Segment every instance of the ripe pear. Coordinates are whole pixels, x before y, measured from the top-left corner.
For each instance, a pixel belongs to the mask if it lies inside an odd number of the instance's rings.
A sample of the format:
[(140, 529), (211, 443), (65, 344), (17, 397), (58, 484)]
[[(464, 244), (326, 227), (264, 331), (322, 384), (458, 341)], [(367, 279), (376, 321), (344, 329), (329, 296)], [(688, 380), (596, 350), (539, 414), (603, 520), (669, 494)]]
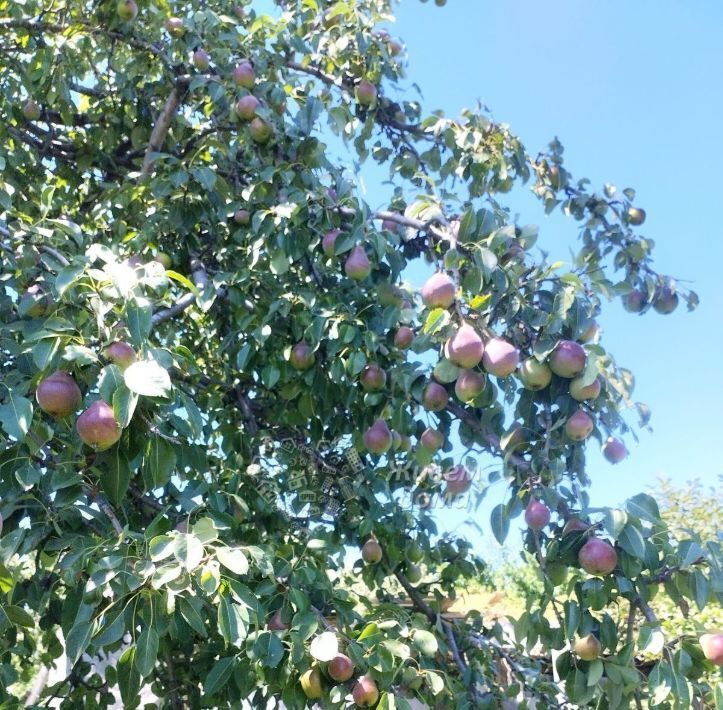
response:
[(384, 370), (378, 365), (374, 363), (370, 363), (364, 367), (360, 375), (359, 379), (363, 389), (368, 392), (375, 392), (384, 389), (387, 380), (387, 376)]
[(422, 404), (427, 411), (438, 412), (444, 410), (448, 404), (449, 396), (445, 388), (441, 385), (435, 382), (430, 382), (427, 386), (424, 391)]
[(575, 652), (579, 658), (585, 661), (592, 661), (598, 658), (602, 649), (600, 641), (591, 633), (583, 637), (578, 638), (575, 643)]
[(41, 381), (36, 389), (36, 400), (41, 409), (48, 414), (56, 418), (63, 418), (75, 412), (80, 406), (82, 399), (81, 392), (71, 375), (62, 371), (56, 371)]
[(446, 471), (443, 475), (446, 485), (445, 491), (447, 495), (455, 496), (466, 492), (472, 486), (472, 477), (469, 471), (462, 465), (457, 465)]
[(611, 573), (615, 568), (617, 564), (617, 555), (613, 547), (605, 541), (598, 538), (591, 538), (583, 545), (578, 554), (578, 560), (581, 567), (590, 574), (600, 576), (605, 576)]
[(435, 429), (427, 428), (422, 434), (420, 438), (420, 443), (424, 449), (431, 453), (435, 453), (441, 449), (444, 444), (445, 438), (443, 433)]
[(328, 662), (327, 671), (330, 677), (335, 681), (341, 683), (348, 681), (353, 675), (355, 668), (353, 661), (346, 655), (342, 653), (338, 653)]
[(383, 555), (382, 548), (378, 541), (372, 538), (366, 541), (363, 546), (361, 552), (362, 559), (368, 564), (376, 564), (381, 561)]
[(207, 52), (203, 48), (199, 48), (194, 51), (192, 58), (192, 63), (199, 71), (204, 72), (208, 70), (210, 65), (210, 58)]
[(295, 344), (290, 353), (289, 361), (293, 368), (300, 371), (308, 370), (315, 363), (315, 356), (313, 350), (310, 345), (303, 341)]
[(178, 17), (171, 17), (166, 20), (165, 25), (166, 29), (170, 36), (175, 37), (179, 37), (183, 34), (184, 30), (184, 24), (182, 19)]
[(630, 224), (635, 226), (639, 226), (643, 224), (646, 218), (646, 212), (641, 208), (629, 207), (626, 212), (627, 220)]
[(289, 625), (285, 623), (282, 618), (281, 610), (279, 609), (273, 614), (267, 623), (269, 630), (276, 631), (283, 631), (289, 629)]
[(523, 361), (520, 366), (519, 371), (520, 378), (525, 388), (532, 391), (538, 391), (545, 388), (550, 384), (552, 377), (552, 373), (547, 364), (541, 362), (534, 357), (530, 357)]
[(97, 400), (90, 405), (78, 418), (76, 422), (76, 429), (81, 439), (84, 443), (97, 451), (103, 451), (114, 445), (120, 438), (122, 430), (114, 415), (113, 409), (103, 400)]
[(302, 689), (307, 698), (313, 700), (319, 699), (323, 696), (322, 679), (321, 673), (318, 667), (315, 667), (302, 674), (300, 681)]
[(400, 326), (397, 330), (394, 337), (394, 345), (401, 350), (405, 350), (412, 346), (415, 336), (414, 331), (409, 326)]
[(258, 99), (254, 95), (249, 94), (238, 100), (235, 106), (235, 113), (242, 121), (251, 121), (256, 115), (256, 111), (259, 105)]
[(673, 287), (669, 284), (665, 284), (656, 288), (652, 303), (654, 309), (657, 313), (666, 315), (675, 311), (679, 304), (679, 298)]
[(255, 84), (255, 73), (253, 67), (248, 61), (244, 61), (235, 67), (233, 74), (233, 79), (237, 86), (239, 86), (249, 90), (253, 89)]
[(700, 638), (700, 644), (705, 657), (716, 666), (723, 666), (723, 633), (715, 633), (711, 634), (703, 634)]
[(569, 388), (570, 396), (575, 400), (581, 402), (595, 399), (600, 395), (601, 389), (601, 382), (600, 378), (596, 378), (590, 385), (583, 385), (583, 379), (581, 376), (571, 380)]
[(238, 224), (244, 226), (249, 225), (251, 217), (249, 211), (245, 209), (237, 209), (234, 213), (234, 221)]
[(569, 417), (565, 424), (565, 431), (568, 437), (572, 440), (578, 442), (584, 441), (592, 432), (594, 428), (594, 423), (591, 417), (583, 410), (578, 410)]
[(459, 366), (465, 368), (473, 368), (477, 366), (482, 358), (484, 348), (484, 344), (481, 338), (475, 329), (471, 326), (467, 324), (463, 324), (447, 342), (445, 348), (445, 355), (450, 361)]
[(365, 279), (371, 273), (371, 264), (363, 247), (357, 244), (352, 250), (345, 263), (345, 273), (351, 278), (358, 281)]
[(355, 704), (359, 707), (371, 707), (375, 705), (379, 698), (379, 693), (375, 680), (369, 675), (364, 675), (359, 678), (353, 687), (352, 692), (352, 696)]
[(114, 341), (107, 346), (104, 353), (106, 358), (115, 364), (124, 369), (136, 361), (137, 357), (135, 350), (128, 343), (121, 341)]
[(602, 447), (603, 456), (611, 463), (616, 464), (625, 459), (628, 453), (626, 448), (623, 442), (616, 438), (611, 436), (605, 442)]
[(334, 257), (336, 254), (335, 250), (336, 246), (336, 240), (341, 233), (341, 229), (332, 229), (325, 234), (322, 240), (322, 250), (327, 257)]
[(36, 101), (32, 99), (28, 99), (23, 108), (23, 114), (26, 119), (30, 121), (38, 120), (41, 116), (41, 109), (39, 105)]
[(447, 308), (454, 302), (456, 294), (456, 286), (450, 277), (443, 273), (437, 272), (426, 281), (421, 290), (422, 301), (427, 308)]
[(272, 128), (268, 123), (259, 117), (255, 117), (251, 122), (249, 126), (249, 133), (253, 141), (259, 144), (266, 144), (272, 135)]
[(391, 448), (393, 440), (392, 434), (387, 425), (382, 419), (377, 419), (372, 426), (367, 429), (363, 436), (363, 441), (366, 448), (369, 452), (377, 455), (381, 455), (385, 453)]
[(563, 536), (570, 534), (574, 532), (584, 532), (588, 530), (590, 526), (586, 523), (578, 518), (573, 517), (568, 519), (563, 528), (562, 533)]
[(501, 338), (493, 337), (485, 343), (485, 348), (482, 359), (482, 363), (485, 370), (489, 373), (499, 378), (505, 378), (515, 371), (519, 362), (519, 352), (516, 347), (507, 341)]
[(355, 88), (355, 95), (358, 103), (364, 106), (371, 106), (377, 101), (377, 89), (374, 84), (367, 80), (361, 80)]
[(548, 364), (553, 373), (564, 378), (572, 378), (578, 375), (585, 369), (586, 359), (586, 354), (584, 349), (578, 342), (567, 340), (563, 340), (558, 342), (554, 349), (550, 354), (548, 358)]
[(623, 297), (623, 306), (628, 312), (635, 313), (639, 313), (643, 311), (646, 305), (647, 301), (646, 295), (640, 289), (633, 289)]
[(526, 523), (531, 529), (539, 531), (543, 528), (550, 522), (551, 512), (549, 508), (543, 503), (537, 500), (531, 500), (525, 509), (524, 518)]
[(132, 21), (137, 17), (138, 11), (137, 3), (133, 0), (120, 0), (116, 7), (118, 17), (124, 22), (128, 22)]
[(455, 384), (455, 393), (458, 399), (465, 403), (470, 403), (484, 391), (486, 381), (484, 375), (473, 370), (463, 370), (459, 375)]

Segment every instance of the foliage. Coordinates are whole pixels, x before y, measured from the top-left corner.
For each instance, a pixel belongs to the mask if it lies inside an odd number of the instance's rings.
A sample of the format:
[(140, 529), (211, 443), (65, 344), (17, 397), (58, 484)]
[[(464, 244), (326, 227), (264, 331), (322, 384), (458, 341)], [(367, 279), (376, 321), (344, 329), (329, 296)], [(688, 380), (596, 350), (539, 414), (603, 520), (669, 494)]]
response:
[[(415, 99), (392, 100), (404, 72), (402, 47), (379, 27), (393, 18), (388, 0), (278, 0), (271, 15), (218, 0), (165, 4), (54, 2), (0, 3), (0, 169), (2, 368), (0, 483), (0, 699), (15, 703), (17, 668), (33, 657), (46, 666), (65, 653), (73, 671), (42, 696), (62, 698), (66, 707), (108, 707), (116, 686), (126, 707), (136, 707), (141, 686), (149, 685), (166, 708), (226, 706), (243, 698), (261, 708), (273, 697), (296, 709), (317, 693), (305, 671), (320, 668), (324, 707), (347, 707), (357, 678), (368, 672), (380, 690), (379, 708), (406, 708), (413, 696), (432, 706), (496, 708), (504, 701), (627, 707), (633, 696), (660, 707), (682, 707), (709, 691), (700, 675), (711, 668), (692, 635), (669, 647), (652, 669), (639, 662), (659, 626), (648, 603), (660, 583), (703, 608), (722, 593), (718, 543), (677, 543), (667, 532), (654, 499), (641, 493), (616, 510), (595, 508), (586, 493), (585, 442), (572, 440), (566, 422), (581, 407), (590, 416), (598, 442), (631, 431), (623, 414), (635, 406), (644, 425), (648, 409), (632, 400), (633, 376), (602, 346), (593, 323), (605, 300), (624, 296), (630, 309), (669, 312), (682, 297), (692, 309), (698, 298), (655, 270), (632, 189), (592, 191), (565, 168), (560, 144), (533, 158), (508, 127), (473, 109), (453, 120), (425, 112)], [(485, 569), (466, 542), (438, 538), (432, 503), (456, 494), (482, 498), (477, 458), (490, 453), (498, 459), (489, 481), (504, 479), (509, 493), (490, 521), (499, 542), (533, 496), (551, 508), (553, 523), (526, 534), (525, 545), (549, 576), (554, 561), (571, 567), (564, 605), (548, 577), (543, 596), (516, 621), (514, 638), (474, 613), (462, 621), (441, 613), (456, 587)], [(502, 201), (514, 183), (529, 185), (547, 212), (560, 208), (580, 226), (580, 247), (569, 266), (533, 252), (538, 228), (515, 223)], [(601, 395), (582, 404), (569, 395), (569, 379), (558, 374), (543, 389), (526, 389), (501, 371), (519, 354), (545, 362), (561, 340), (584, 342), (583, 387), (601, 379)], [(460, 370), (444, 356), (444, 343), (464, 321), (486, 342), (486, 387), (475, 397), (449, 398)], [(355, 160), (387, 164), (393, 188), (388, 210), (374, 211), (359, 198), (354, 175), (329, 157), (332, 132)], [(56, 369), (73, 374), (89, 416), (55, 418), (39, 385)], [(451, 277), (454, 304), (424, 299), (403, 281), (409, 265), (425, 262)], [(615, 571), (597, 579), (577, 567), (577, 552), (588, 537), (605, 537), (616, 545)], [(372, 593), (360, 595), (345, 581), (344, 554), (374, 536), (384, 552), (379, 564), (355, 563), (354, 573)], [(591, 631), (600, 637), (605, 658), (582, 662), (568, 644)], [(327, 662), (341, 649), (357, 668), (350, 681), (331, 681)], [(428, 425), (444, 433), (444, 449), (436, 454), (418, 443)], [(381, 387), (359, 386), (360, 374), (372, 363), (387, 372)], [(102, 678), (91, 661), (100, 652), (117, 654)], [(563, 525), (576, 515), (592, 524), (584, 531), (563, 535)], [(424, 394), (431, 380), (429, 357), (437, 358), (435, 404)], [(410, 351), (395, 338), (400, 325), (416, 330)], [(366, 452), (364, 434), (377, 420), (374, 437), (382, 456)], [(627, 614), (647, 620), (634, 635), (619, 620)], [(133, 346), (130, 360), (107, 347), (118, 340)], [(547, 609), (562, 623), (550, 626)]]

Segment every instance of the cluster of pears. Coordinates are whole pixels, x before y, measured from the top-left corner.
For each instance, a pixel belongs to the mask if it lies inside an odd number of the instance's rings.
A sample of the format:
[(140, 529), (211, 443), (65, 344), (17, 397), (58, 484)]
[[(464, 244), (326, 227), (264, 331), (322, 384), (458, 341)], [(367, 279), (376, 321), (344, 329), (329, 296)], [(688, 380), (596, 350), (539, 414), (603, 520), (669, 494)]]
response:
[[(75, 413), (82, 405), (82, 393), (72, 376), (67, 372), (58, 370), (49, 375), (40, 382), (36, 390), (36, 400), (40, 409), (54, 418), (63, 419)], [(112, 407), (102, 400), (95, 400), (76, 419), (76, 429), (81, 441), (96, 451), (103, 451), (114, 445), (120, 438), (122, 430), (114, 414)], [(122, 368), (126, 368), (138, 359), (134, 349), (124, 341), (113, 341), (105, 350), (105, 355), (108, 360)]]
[[(418, 584), (422, 579), (423, 574), (422, 569), (419, 564), (424, 557), (424, 550), (422, 546), (418, 541), (410, 539), (407, 542), (405, 549), (404, 575), (408, 582), (414, 585)], [(382, 561), (383, 557), (383, 550), (378, 540), (372, 535), (363, 545), (361, 549), (361, 557), (365, 564), (370, 565), (375, 565)]]
[[(351, 692), (354, 703), (357, 707), (373, 707), (379, 699), (379, 690), (376, 682), (370, 674), (363, 674), (354, 681)], [(344, 653), (338, 652), (326, 664), (326, 675), (336, 683), (345, 683), (351, 680), (356, 670), (356, 666), (350, 657)], [(324, 677), (320, 666), (315, 665), (301, 675), (300, 680), (301, 688), (308, 699), (313, 700), (321, 699), (324, 695)]]
[(647, 290), (642, 286), (636, 286), (623, 296), (623, 306), (628, 312), (640, 314), (650, 306), (658, 313), (667, 315), (676, 310), (679, 304), (679, 298), (675, 281), (668, 277), (660, 277), (655, 287), (652, 298), (649, 298)]

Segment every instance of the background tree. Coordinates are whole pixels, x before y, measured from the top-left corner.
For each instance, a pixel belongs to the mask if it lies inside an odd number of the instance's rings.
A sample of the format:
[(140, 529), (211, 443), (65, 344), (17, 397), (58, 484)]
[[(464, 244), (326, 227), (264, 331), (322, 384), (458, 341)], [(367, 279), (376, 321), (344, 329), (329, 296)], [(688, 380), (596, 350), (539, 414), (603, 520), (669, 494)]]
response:
[[(455, 120), (425, 113), (418, 101), (389, 98), (403, 74), (403, 45), (382, 28), (393, 9), (386, 0), (280, 2), (269, 14), (218, 0), (174, 4), (58, 2), (1, 3), (0, 198), (3, 265), (0, 537), (0, 692), (7, 703), (17, 700), (17, 676), (65, 654), (71, 670), (61, 682), (33, 694), (75, 706), (108, 706), (116, 686), (130, 708), (145, 684), (169, 707), (224, 706), (245, 697), (256, 708), (280, 698), (287, 707), (407, 707), (413, 697), (431, 706), (496, 707), (508, 701), (624, 707), (634, 702), (681, 708), (711, 696), (703, 673), (720, 663), (720, 636), (666, 639), (649, 602), (660, 585), (701, 607), (721, 597), (719, 546), (676, 544), (651, 497), (641, 493), (620, 509), (597, 509), (586, 494), (585, 442), (597, 440), (611, 464), (625, 457), (626, 413), (635, 406), (644, 425), (648, 410), (632, 400), (633, 377), (603, 348), (595, 321), (604, 299), (623, 298), (628, 311), (667, 313), (698, 298), (652, 268), (652, 241), (639, 232), (646, 217), (631, 189), (592, 191), (564, 167), (560, 143), (533, 157), (507, 127), (471, 109)], [(526, 546), (544, 573), (544, 592), (516, 622), (513, 636), (474, 613), (461, 620), (444, 612), (457, 587), (484, 570), (466, 542), (436, 535), (433, 503), (470, 494), (477, 456), (490, 453), (500, 460), (490, 480), (505, 479), (509, 496), (492, 514), (493, 533), (504, 542), (511, 520), (525, 512)], [(515, 182), (528, 183), (547, 211), (562, 209), (580, 226), (580, 244), (571, 271), (534, 250), (538, 229), (514, 222), (502, 199)], [(392, 187), (387, 211), (371, 211), (328, 146), (333, 139), (355, 156), (388, 165)], [(410, 266), (423, 263), (431, 275), (419, 294), (403, 281)], [(100, 651), (118, 654), (102, 675), (91, 661)], [(343, 562), (349, 546), (363, 549), (351, 577)], [(652, 666), (642, 654), (656, 648)]]

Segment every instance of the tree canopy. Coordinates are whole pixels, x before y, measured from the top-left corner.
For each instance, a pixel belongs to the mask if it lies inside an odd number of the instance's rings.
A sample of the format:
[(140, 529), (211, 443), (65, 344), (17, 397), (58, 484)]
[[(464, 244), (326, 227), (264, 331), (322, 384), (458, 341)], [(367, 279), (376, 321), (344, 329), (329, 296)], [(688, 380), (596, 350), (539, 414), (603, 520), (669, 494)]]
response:
[[(277, 0), (272, 4), (224, 1), (0, 2), (0, 190), (2, 387), (0, 393), (0, 693), (2, 704), (62, 702), (63, 707), (108, 707), (117, 688), (125, 707), (138, 707), (140, 690), (151, 689), (161, 707), (224, 707), (245, 700), (252, 706), (409, 708), (413, 699), (435, 708), (688, 706), (715, 700), (710, 674), (723, 662), (723, 637), (704, 627), (676, 636), (665, 633), (649, 602), (657, 593), (701, 610), (722, 599), (721, 554), (716, 540), (672, 537), (652, 496), (640, 493), (616, 509), (598, 507), (587, 493), (586, 448), (599, 445), (611, 465), (623, 459), (635, 425), (646, 427), (650, 412), (633, 398), (634, 376), (608, 353), (595, 320), (606, 302), (620, 298), (631, 313), (671, 313), (681, 300), (694, 309), (698, 297), (655, 268), (635, 191), (573, 178), (557, 139), (542, 153), (529, 152), (507, 126), (477, 108), (453, 118), (426, 109), (404, 84), (405, 50), (388, 29), (394, 6), (389, 0)], [(447, 611), (456, 589), (485, 570), (468, 541), (436, 531), (435, 508), (463, 500), (477, 506), (490, 482), (506, 488), (505, 502), (493, 509), (490, 528), (502, 545), (513, 520), (524, 514), (524, 546), (538, 561), (545, 586), (511, 627), (487, 622), (483, 609), (462, 618)], [(531, 188), (545, 213), (563, 211), (579, 235), (571, 262), (550, 261), (534, 225), (517, 222), (504, 200), (515, 184)], [(380, 210), (365, 203), (352, 164), (373, 161), (389, 168), (389, 202)], [(48, 687), (33, 678), (62, 657), (69, 671)], [(419, 292), (408, 282), (410, 268), (424, 268), (430, 277)], [(102, 672), (94, 661), (102, 652), (114, 659)]]

